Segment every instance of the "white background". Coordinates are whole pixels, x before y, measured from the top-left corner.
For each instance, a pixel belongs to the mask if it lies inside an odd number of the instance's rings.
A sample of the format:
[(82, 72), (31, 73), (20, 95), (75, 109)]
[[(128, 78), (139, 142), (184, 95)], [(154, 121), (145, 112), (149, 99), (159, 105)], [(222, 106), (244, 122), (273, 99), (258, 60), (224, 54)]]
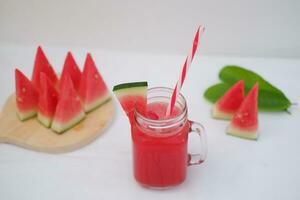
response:
[(184, 54), (188, 51), (192, 36), (200, 23), (206, 25), (205, 43), (201, 46), (204, 54), (226, 54), (247, 56), (300, 57), (300, 18), (299, 14), (300, 6), (300, 1), (296, 0), (207, 0), (162, 0), (147, 1), (143, 0), (29, 0), (24, 1), (12, 0), (0, 0), (0, 43), (8, 43), (27, 44), (51, 46), (56, 45), (67, 47), (77, 46), (148, 52), (155, 53), (167, 53)]
[[(117, 102), (114, 121), (104, 135), (91, 144), (79, 150), (67, 154), (52, 155), (25, 150), (8, 144), (0, 144), (0, 200), (25, 200), (56, 199), (60, 200), (125, 199), (162, 200), (166, 199), (239, 200), (267, 199), (274, 200), (290, 199), (295, 200), (300, 199), (300, 160), (299, 133), (300, 111), (299, 106), (291, 106), (292, 116), (285, 113), (259, 113), (259, 140), (254, 142), (228, 136), (224, 133), (228, 122), (215, 120), (210, 117), (211, 106), (202, 96), (206, 88), (218, 81), (217, 73), (225, 64), (236, 64), (254, 70), (284, 91), (291, 101), (300, 103), (300, 90), (299, 77), (300, 73), (299, 28), (299, 1), (173, 1), (32, 1), (0, 1), (0, 107), (14, 90), (14, 68), (19, 67), (27, 76), (31, 75), (35, 51), (38, 44), (43, 45), (46, 54), (56, 70), (60, 71), (67, 51), (71, 49), (76, 60), (82, 68), (86, 52), (90, 50), (110, 90), (116, 84), (129, 81), (148, 80), (150, 86), (173, 86), (177, 80), (185, 55), (189, 50), (197, 24), (204, 23), (207, 28), (198, 53), (188, 73), (182, 92), (187, 99), (190, 119), (203, 123), (207, 129), (208, 141), (208, 159), (202, 166), (189, 167), (187, 181), (177, 188), (164, 191), (146, 190), (135, 183), (132, 172), (130, 128), (125, 115)], [(191, 148), (197, 150), (197, 140), (190, 140)]]

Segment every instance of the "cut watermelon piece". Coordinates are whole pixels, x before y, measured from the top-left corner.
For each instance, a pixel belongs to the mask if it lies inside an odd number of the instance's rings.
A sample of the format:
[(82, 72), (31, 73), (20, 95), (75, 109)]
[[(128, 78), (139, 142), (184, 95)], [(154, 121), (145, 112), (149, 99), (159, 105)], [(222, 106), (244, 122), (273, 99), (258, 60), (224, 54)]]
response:
[[(65, 60), (63, 69), (61, 77), (61, 80), (65, 75), (67, 73), (69, 74), (72, 80), (74, 86), (77, 92), (78, 91), (79, 91), (80, 82), (82, 73), (81, 72), (76, 62), (73, 57), (72, 53), (70, 52), (68, 52)], [(60, 89), (61, 87), (61, 82), (60, 84)]]
[(53, 84), (53, 85), (57, 86), (58, 80), (58, 79), (54, 70), (50, 64), (43, 51), (41, 47), (39, 46), (37, 49), (34, 65), (34, 67), (32, 77), (32, 82), (35, 87), (39, 90), (40, 90), (40, 73), (43, 72), (45, 73)]
[(233, 116), (236, 112), (240, 106), (244, 99), (244, 81), (240, 80), (227, 91), (216, 103), (213, 107), (212, 112), (212, 114), (213, 118), (222, 119), (232, 119)]
[(16, 69), (15, 70), (16, 93), (16, 100), (17, 114), (21, 121), (31, 118), (35, 116), (37, 112), (38, 98), (38, 93), (36, 89), (31, 82), (20, 70)]
[(78, 92), (83, 104), (85, 112), (89, 112), (107, 102), (111, 97), (108, 89), (94, 62), (92, 58), (90, 53), (88, 53), (85, 61), (84, 68), (82, 76), (80, 83), (79, 92)]
[(49, 127), (50, 127), (55, 111), (58, 99), (58, 93), (55, 88), (54, 86), (45, 73), (42, 72), (40, 76), (40, 87), (41, 91), (40, 91), (38, 103), (38, 119), (44, 126)]
[(58, 102), (53, 120), (51, 127), (55, 132), (60, 133), (61, 133), (71, 128), (81, 121), (85, 116), (85, 114), (81, 104), (80, 99), (74, 87), (71, 79), (69, 75), (67, 73), (65, 80), (62, 85)]
[(251, 89), (234, 116), (227, 130), (227, 134), (243, 138), (248, 139), (256, 140), (258, 135), (258, 131), (257, 133), (258, 127), (258, 84), (256, 83), (252, 89)]
[(118, 99), (123, 109), (126, 113), (131, 123), (132, 121), (133, 123), (134, 115), (134, 110), (137, 109), (140, 113), (144, 115), (146, 114), (147, 107), (147, 92), (148, 86), (147, 82), (135, 82), (131, 83), (125, 83), (114, 86), (113, 91)]

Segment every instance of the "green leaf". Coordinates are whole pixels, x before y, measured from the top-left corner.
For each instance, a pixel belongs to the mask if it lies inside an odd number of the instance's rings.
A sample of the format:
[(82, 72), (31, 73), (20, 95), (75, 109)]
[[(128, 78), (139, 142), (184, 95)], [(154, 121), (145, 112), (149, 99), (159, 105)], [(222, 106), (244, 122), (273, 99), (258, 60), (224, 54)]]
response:
[(282, 94), (277, 92), (260, 89), (259, 88), (258, 103), (259, 110), (264, 111), (283, 111), (288, 109), (291, 105), (290, 101), (283, 95)]
[(247, 89), (252, 88), (252, 87), (257, 81), (259, 84), (259, 88), (265, 90), (277, 92), (283, 94), (283, 92), (265, 80), (259, 75), (252, 71), (245, 69), (241, 67), (232, 65), (233, 66), (226, 66), (221, 70), (219, 74), (219, 78), (226, 83), (230, 84), (231, 85), (235, 84), (236, 82), (240, 80), (244, 80), (245, 88)]
[[(267, 98), (278, 98), (278, 101), (282, 103), (279, 104), (285, 104), (285, 109), (287, 109), (291, 104), (290, 100), (287, 98), (283, 92), (274, 86), (264, 79), (259, 75), (252, 71), (243, 68), (238, 66), (226, 66), (220, 71), (219, 76), (219, 78), (226, 83), (230, 84), (231, 85), (235, 84), (236, 82), (240, 80), (244, 80), (245, 88), (246, 92), (248, 92), (257, 81), (259, 85), (259, 90), (261, 94), (262, 92), (260, 91), (265, 91), (263, 96), (264, 100), (263, 102), (270, 102), (270, 103), (264, 103), (260, 105), (268, 105), (268, 109), (272, 108), (271, 103), (272, 102), (273, 104), (276, 100), (277, 99), (273, 99), (271, 100)], [(274, 108), (276, 104), (274, 104)]]
[(205, 91), (204, 96), (207, 100), (213, 103), (215, 103), (218, 99), (224, 95), (226, 91), (230, 88), (230, 85), (225, 83), (220, 83), (216, 84), (210, 87)]
[[(272, 91), (265, 90), (263, 89), (259, 89), (258, 102), (258, 107), (260, 111), (281, 111), (285, 110), (291, 105), (289, 101), (286, 100), (280, 93)], [(227, 83), (219, 83), (210, 87), (205, 91), (204, 96), (207, 100), (213, 103), (215, 103), (219, 98), (223, 96), (226, 91), (231, 87), (231, 85)]]

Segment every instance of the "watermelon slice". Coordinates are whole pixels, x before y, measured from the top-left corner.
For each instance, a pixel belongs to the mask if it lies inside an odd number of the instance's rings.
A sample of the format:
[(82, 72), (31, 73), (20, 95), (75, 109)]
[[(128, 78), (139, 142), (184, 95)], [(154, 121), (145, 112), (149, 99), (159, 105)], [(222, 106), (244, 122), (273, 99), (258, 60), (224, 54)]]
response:
[(235, 113), (238, 109), (244, 99), (244, 81), (240, 80), (227, 91), (216, 103), (213, 107), (212, 112), (212, 114), (213, 118), (222, 119), (231, 119)]
[(67, 74), (65, 79), (61, 87), (60, 95), (59, 98), (58, 103), (56, 107), (55, 113), (51, 127), (55, 132), (60, 133), (61, 133), (71, 128), (81, 121), (85, 116), (85, 114), (81, 104), (79, 96), (77, 94), (76, 90), (75, 90), (71, 79), (69, 75)]
[(39, 90), (40, 90), (40, 73), (43, 72), (47, 75), (51, 82), (56, 86), (58, 82), (58, 80), (56, 74), (54, 70), (50, 64), (43, 51), (41, 47), (39, 46), (37, 49), (34, 65), (34, 67), (32, 77), (32, 82), (35, 87)]
[(257, 82), (249, 92), (231, 121), (229, 126), (226, 132), (230, 135), (237, 136), (243, 138), (249, 139), (256, 140), (258, 135), (257, 131), (258, 127), (258, 85)]
[(15, 68), (15, 72), (16, 92), (16, 100), (17, 114), (20, 119), (22, 121), (30, 118), (35, 116), (37, 112), (38, 97), (38, 93), (36, 89), (31, 82), (20, 70), (16, 69)]
[(147, 82), (134, 82), (130, 83), (125, 83), (114, 86), (113, 91), (118, 99), (123, 109), (126, 113), (131, 123), (132, 121), (133, 123), (134, 115), (134, 109), (136, 109), (141, 113), (145, 115), (146, 114), (147, 98), (147, 92), (148, 86)]
[[(74, 60), (73, 56), (71, 52), (68, 52), (65, 60), (61, 77), (61, 80), (65, 75), (67, 72), (70, 76), (73, 82), (74, 88), (75, 86), (76, 91), (79, 91), (80, 82), (82, 73), (81, 72), (75, 60)], [(61, 82), (60, 84), (60, 89), (61, 87)]]
[(46, 127), (50, 127), (55, 111), (58, 99), (58, 94), (54, 86), (45, 73), (42, 72), (40, 76), (40, 86), (41, 90), (39, 95), (38, 108), (38, 120)]
[(96, 66), (92, 58), (90, 53), (88, 53), (85, 61), (84, 68), (82, 76), (80, 83), (79, 91), (78, 92), (83, 104), (85, 112), (89, 112), (107, 102), (111, 97), (106, 85), (102, 77), (98, 71)]

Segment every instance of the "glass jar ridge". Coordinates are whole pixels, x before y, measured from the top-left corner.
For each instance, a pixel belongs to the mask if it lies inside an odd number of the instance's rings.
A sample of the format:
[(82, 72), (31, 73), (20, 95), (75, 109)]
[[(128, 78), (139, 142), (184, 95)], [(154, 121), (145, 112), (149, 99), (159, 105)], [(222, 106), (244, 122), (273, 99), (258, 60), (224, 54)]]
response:
[[(137, 110), (134, 111), (134, 118), (136, 123), (141, 129), (155, 131), (153, 132), (161, 133), (161, 135), (169, 135), (166, 133), (170, 132), (170, 129), (174, 129), (178, 128), (186, 123), (188, 114), (188, 112), (185, 97), (184, 99), (183, 95), (179, 94), (176, 100), (175, 106), (179, 107), (181, 111), (177, 116), (172, 117), (165, 119), (152, 119), (142, 114)], [(150, 104), (156, 102), (162, 102), (167, 104), (171, 101), (170, 100), (173, 90), (169, 88), (165, 87), (155, 87), (148, 90), (147, 103)]]

